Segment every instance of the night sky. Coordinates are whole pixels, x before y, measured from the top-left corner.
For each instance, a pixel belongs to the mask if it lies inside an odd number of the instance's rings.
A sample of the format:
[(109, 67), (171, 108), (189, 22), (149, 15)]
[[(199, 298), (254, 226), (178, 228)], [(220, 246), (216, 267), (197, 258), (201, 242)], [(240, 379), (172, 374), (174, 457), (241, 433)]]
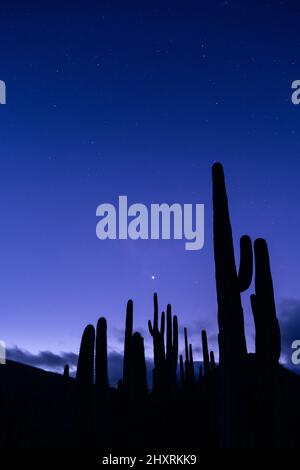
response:
[[(300, 78), (300, 10), (298, 1), (140, 1), (54, 2), (0, 2), (0, 77), (7, 85), (7, 104), (0, 107), (0, 338), (11, 348), (17, 347), (34, 355), (41, 351), (77, 353), (83, 327), (103, 315), (108, 319), (108, 340), (111, 352), (122, 352), (126, 301), (134, 299), (134, 325), (145, 337), (147, 356), (151, 355), (151, 338), (147, 331), (147, 320), (152, 317), (152, 294), (157, 290), (161, 308), (171, 303), (181, 325), (189, 328), (197, 359), (201, 358), (200, 329), (206, 328), (212, 346), (216, 349), (217, 322), (212, 239), (211, 164), (221, 160), (225, 169), (236, 247), (241, 234), (265, 237), (269, 243), (277, 306), (284, 334), (284, 345), (300, 336), (300, 251), (299, 247), (300, 221), (298, 206), (300, 199), (300, 107), (291, 103), (291, 82)], [(96, 206), (105, 202), (117, 204), (118, 195), (127, 195), (130, 203), (205, 203), (205, 245), (202, 251), (185, 251), (183, 241), (101, 241), (96, 238)], [(253, 321), (248, 300), (254, 286), (243, 295), (249, 350), (253, 350)]]

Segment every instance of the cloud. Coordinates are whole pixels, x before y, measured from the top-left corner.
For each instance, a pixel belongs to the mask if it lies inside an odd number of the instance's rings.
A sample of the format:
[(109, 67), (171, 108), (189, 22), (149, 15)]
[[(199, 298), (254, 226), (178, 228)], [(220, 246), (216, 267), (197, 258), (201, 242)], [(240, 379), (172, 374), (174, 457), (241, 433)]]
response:
[[(58, 354), (50, 351), (41, 351), (36, 354), (21, 349), (16, 346), (15, 347), (7, 349), (6, 354), (7, 359), (50, 371), (62, 373), (65, 364), (69, 364), (71, 376), (75, 376), (78, 359), (78, 355), (72, 352), (62, 352)], [(114, 351), (108, 354), (108, 361), (109, 379), (111, 386), (116, 386), (118, 382), (122, 377), (123, 373), (123, 355)], [(152, 386), (152, 377), (153, 361), (150, 359), (146, 359), (148, 385)]]
[(23, 350), (15, 346), (15, 347), (7, 349), (6, 354), (7, 359), (33, 366), (35, 367), (44, 368), (47, 370), (61, 371), (65, 364), (69, 364), (71, 369), (77, 366), (78, 355), (74, 353), (70, 352), (63, 352), (59, 354), (54, 353), (50, 351), (40, 351), (39, 353), (35, 354), (25, 350)]

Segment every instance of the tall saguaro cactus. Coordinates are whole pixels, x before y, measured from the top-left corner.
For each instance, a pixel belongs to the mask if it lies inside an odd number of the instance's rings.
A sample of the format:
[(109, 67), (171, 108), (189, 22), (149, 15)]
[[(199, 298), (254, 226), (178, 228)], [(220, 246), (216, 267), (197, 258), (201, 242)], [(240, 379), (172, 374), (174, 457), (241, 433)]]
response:
[(254, 317), (256, 333), (256, 356), (261, 363), (266, 365), (278, 363), (280, 355), (280, 329), (276, 313), (272, 276), (271, 273), (268, 249), (266, 241), (262, 239), (257, 239), (254, 244), (255, 264), (255, 295), (251, 295), (251, 304)]
[(242, 237), (240, 244), (241, 251), (239, 275), (237, 273), (235, 262), (232, 232), (230, 220), (223, 168), (220, 163), (215, 163), (212, 168), (213, 186), (213, 210), (214, 212), (213, 221), (215, 267), (218, 308), (220, 363), (233, 363), (244, 358), (247, 352), (244, 325), (243, 312), (240, 293), (249, 287), (252, 277), (252, 267), (253, 265), (251, 240), (246, 236)]
[(195, 384), (195, 373), (193, 355), (193, 351), (192, 344), (190, 344), (189, 347), (189, 376), (190, 384), (193, 385)]
[(180, 383), (181, 389), (183, 389), (185, 384), (184, 368), (183, 357), (180, 353), (180, 362), (179, 360), (180, 366)]
[(142, 398), (146, 396), (148, 390), (147, 387), (147, 377), (143, 337), (137, 332), (133, 334), (131, 341), (132, 343), (132, 359), (131, 382), (131, 389), (133, 397)]
[(124, 350), (123, 365), (123, 386), (126, 391), (129, 388), (130, 384), (132, 357), (131, 347), (132, 345), (133, 325), (133, 301), (129, 300), (127, 304), (126, 313), (125, 336)]
[(83, 333), (81, 342), (79, 355), (77, 369), (76, 377), (77, 381), (82, 384), (89, 385), (93, 384), (94, 378), (94, 357), (95, 335), (95, 330), (93, 325), (87, 325)]
[(241, 292), (249, 287), (252, 279), (253, 263), (252, 245), (249, 236), (242, 237), (240, 241), (240, 266), (238, 275), (236, 268), (233, 241), (223, 168), (221, 164), (215, 163), (212, 168), (213, 188), (213, 224), (215, 269), (218, 309), (219, 339), (220, 387), (220, 438), (221, 446), (226, 448), (234, 446), (240, 439), (240, 431), (243, 409), (243, 404), (240, 398), (243, 394), (244, 381), (237, 374), (237, 370), (242, 371), (246, 360), (247, 350), (244, 326), (244, 318), (241, 300)]
[(107, 323), (105, 318), (101, 317), (97, 323), (96, 338), (96, 359), (95, 364), (96, 382), (96, 386), (98, 390), (102, 392), (107, 391), (109, 387), (108, 376), (107, 353)]
[(185, 381), (188, 386), (190, 382), (190, 367), (189, 354), (188, 339), (187, 328), (184, 328), (184, 334), (185, 352)]
[(167, 344), (166, 351), (166, 366), (169, 384), (175, 387), (176, 383), (176, 377), (178, 357), (178, 322), (176, 314), (173, 317), (173, 322), (172, 319), (171, 306), (172, 305), (168, 304), (167, 309), (167, 337), (166, 346)]
[(202, 343), (203, 357), (204, 371), (204, 375), (207, 377), (209, 375), (210, 371), (210, 363), (208, 347), (207, 335), (205, 330), (203, 330), (202, 333)]

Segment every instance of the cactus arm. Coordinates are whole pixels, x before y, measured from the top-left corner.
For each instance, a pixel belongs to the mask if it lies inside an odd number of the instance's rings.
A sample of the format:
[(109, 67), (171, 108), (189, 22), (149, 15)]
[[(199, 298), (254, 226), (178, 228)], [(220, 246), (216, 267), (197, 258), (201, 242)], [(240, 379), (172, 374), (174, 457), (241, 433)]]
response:
[(246, 291), (250, 286), (252, 280), (253, 272), (253, 258), (252, 243), (250, 237), (245, 235), (240, 238), (240, 263), (239, 268), (238, 277), (240, 292)]
[(216, 367), (215, 359), (214, 355), (214, 351), (210, 351), (210, 360), (211, 370), (214, 370)]

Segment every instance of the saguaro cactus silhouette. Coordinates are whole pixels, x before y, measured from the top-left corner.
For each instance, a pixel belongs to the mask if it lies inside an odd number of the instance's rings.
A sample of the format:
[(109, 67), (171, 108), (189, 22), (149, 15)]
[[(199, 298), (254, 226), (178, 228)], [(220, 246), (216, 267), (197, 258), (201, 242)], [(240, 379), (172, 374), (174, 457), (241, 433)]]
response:
[(132, 357), (131, 348), (132, 344), (133, 326), (133, 301), (129, 300), (127, 304), (126, 313), (125, 336), (124, 346), (123, 369), (123, 386), (126, 391), (129, 388), (130, 384), (131, 367), (132, 361)]
[(154, 387), (175, 387), (177, 382), (176, 371), (177, 371), (178, 353), (178, 323), (177, 316), (172, 317), (171, 306), (169, 303), (167, 307), (167, 321), (166, 344), (166, 350), (165, 347), (164, 337), (165, 327), (165, 315), (162, 311), (160, 330), (158, 327), (158, 303), (157, 294), (154, 294), (154, 313), (153, 326), (150, 320), (148, 322), (149, 332), (153, 338), (154, 354), (154, 371), (153, 375), (154, 381)]
[(85, 329), (82, 336), (78, 361), (76, 377), (77, 381), (81, 383), (86, 385), (93, 384), (94, 378), (94, 357), (95, 335), (95, 330), (93, 325), (88, 325)]
[(190, 383), (190, 369), (189, 354), (188, 339), (187, 328), (184, 328), (184, 334), (185, 352), (185, 381), (186, 385), (189, 385)]
[(105, 318), (101, 317), (97, 322), (96, 339), (96, 356), (95, 365), (96, 385), (97, 389), (102, 392), (107, 391), (109, 386), (108, 377), (107, 352), (107, 323)]
[(154, 297), (154, 313), (153, 326), (149, 319), (148, 324), (149, 331), (153, 339), (154, 359), (154, 368), (153, 377), (154, 381), (153, 385), (156, 389), (163, 380), (164, 375), (165, 357), (164, 333), (165, 329), (165, 315), (163, 311), (161, 315), (161, 319), (160, 330), (158, 324), (158, 302), (157, 295), (155, 292)]
[(201, 385), (203, 378), (203, 368), (201, 364), (199, 367), (199, 381)]
[(166, 352), (166, 366), (169, 384), (171, 386), (176, 386), (176, 377), (178, 357), (178, 322), (176, 314), (173, 317), (173, 323), (172, 320), (171, 306), (172, 305), (168, 304), (167, 309), (167, 329)]
[(63, 376), (65, 379), (69, 379), (69, 364), (65, 364), (64, 369)]
[(246, 236), (242, 237), (240, 244), (241, 251), (240, 262), (239, 277), (237, 274), (234, 253), (233, 242), (223, 168), (220, 163), (215, 163), (212, 170), (213, 182), (213, 208), (214, 212), (213, 219), (215, 266), (218, 307), (220, 363), (232, 363), (240, 360), (244, 358), (247, 352), (244, 328), (244, 321), (240, 293), (249, 287), (252, 277), (253, 262), (251, 240)]
[(215, 163), (212, 168), (213, 186), (213, 222), (215, 269), (218, 308), (219, 340), (219, 362), (221, 367), (220, 382), (220, 440), (222, 448), (235, 446), (241, 437), (240, 430), (242, 426), (244, 405), (241, 399), (245, 386), (243, 377), (236, 372), (242, 371), (246, 361), (247, 351), (244, 327), (244, 318), (241, 300), (241, 292), (250, 286), (253, 268), (253, 258), (251, 240), (246, 235), (240, 239), (240, 263), (239, 276), (237, 272), (235, 262), (232, 232), (230, 220), (223, 168), (221, 164)]
[(185, 376), (185, 385), (188, 387), (192, 387), (195, 383), (195, 370), (193, 356), (193, 351), (192, 344), (188, 344), (188, 335), (187, 328), (184, 328), (184, 332), (185, 354), (185, 360), (184, 364)]
[(204, 371), (204, 375), (207, 377), (209, 375), (210, 371), (210, 364), (208, 346), (207, 335), (205, 330), (203, 330), (202, 333), (202, 343), (203, 357)]
[(254, 317), (256, 333), (256, 355), (259, 361), (267, 366), (271, 363), (277, 363), (280, 356), (280, 329), (276, 313), (273, 285), (269, 259), (268, 247), (266, 241), (262, 239), (257, 239), (254, 244), (255, 262), (255, 295), (251, 295), (251, 304)]
[(214, 351), (210, 351), (210, 364), (212, 372), (214, 369), (215, 371), (216, 365), (215, 360)]
[(181, 389), (183, 389), (185, 384), (185, 379), (184, 368), (183, 357), (180, 353), (180, 361), (179, 359), (180, 365), (180, 383)]
[(165, 315), (163, 311), (161, 315), (161, 319), (160, 330), (158, 327), (158, 300), (156, 292), (154, 295), (154, 313), (153, 326), (150, 320), (148, 322), (148, 326), (150, 334), (153, 338), (154, 356), (154, 365), (157, 370), (163, 366), (165, 359), (164, 333), (165, 329)]
[(189, 376), (190, 384), (193, 385), (194, 385), (195, 381), (195, 371), (194, 367), (193, 352), (192, 344), (190, 344), (189, 347)]
[(145, 357), (144, 348), (144, 341), (140, 333), (135, 332), (133, 335), (131, 340), (132, 354), (131, 384), (131, 389), (133, 397), (139, 397), (141, 398), (146, 396), (148, 390), (147, 387), (147, 377)]

